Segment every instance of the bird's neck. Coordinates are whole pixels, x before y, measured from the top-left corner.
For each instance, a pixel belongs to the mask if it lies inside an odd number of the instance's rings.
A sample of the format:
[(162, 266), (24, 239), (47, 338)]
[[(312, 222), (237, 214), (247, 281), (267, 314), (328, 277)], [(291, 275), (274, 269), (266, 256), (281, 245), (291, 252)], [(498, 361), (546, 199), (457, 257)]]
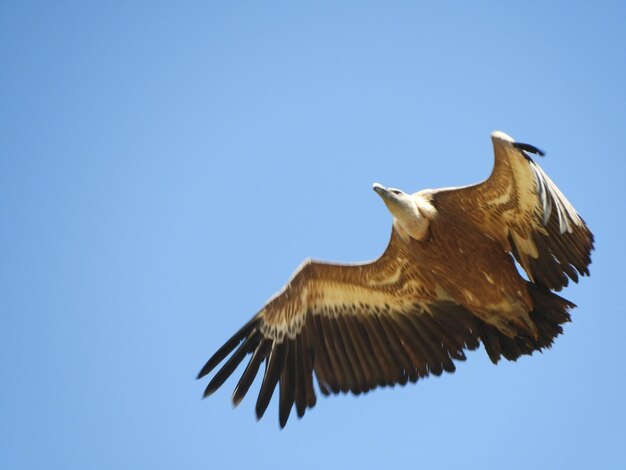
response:
[(418, 195), (412, 197), (415, 206), (406, 207), (401, 210), (395, 211), (394, 216), (394, 225), (399, 234), (406, 239), (409, 237), (419, 241), (427, 240), (429, 236), (430, 221), (436, 214), (436, 210), (428, 200), (423, 197)]
[(399, 234), (405, 241), (409, 241), (410, 238), (420, 241), (424, 241), (428, 238), (429, 226), (429, 221), (425, 219), (419, 221), (415, 220), (403, 220), (396, 218), (394, 220), (394, 227)]

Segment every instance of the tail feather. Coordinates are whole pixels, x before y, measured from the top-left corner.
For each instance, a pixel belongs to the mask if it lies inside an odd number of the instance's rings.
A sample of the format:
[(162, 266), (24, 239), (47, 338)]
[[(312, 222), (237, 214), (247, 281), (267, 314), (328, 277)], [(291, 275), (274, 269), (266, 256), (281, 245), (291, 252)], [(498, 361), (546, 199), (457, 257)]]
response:
[(508, 360), (515, 361), (522, 355), (531, 355), (535, 351), (541, 351), (545, 348), (550, 348), (555, 338), (563, 332), (562, 324), (572, 321), (568, 310), (575, 307), (573, 303), (563, 298), (544, 287), (529, 282), (527, 283), (528, 291), (533, 302), (533, 311), (529, 313), (531, 320), (535, 323), (538, 334), (536, 338), (531, 335), (521, 335), (511, 338), (503, 334), (493, 327), (481, 321), (480, 327), (481, 333), (481, 339), (492, 362), (496, 364), (502, 356)]

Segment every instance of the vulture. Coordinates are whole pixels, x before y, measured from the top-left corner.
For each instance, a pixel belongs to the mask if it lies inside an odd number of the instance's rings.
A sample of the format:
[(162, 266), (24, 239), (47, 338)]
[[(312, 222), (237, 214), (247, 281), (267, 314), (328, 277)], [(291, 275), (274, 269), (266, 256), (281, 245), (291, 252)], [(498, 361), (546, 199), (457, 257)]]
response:
[[(456, 361), (466, 360), (465, 350), (475, 350), (481, 343), (494, 365), (502, 358), (510, 361), (550, 347), (569, 318), (573, 303), (554, 293), (587, 274), (594, 238), (583, 219), (530, 154), (544, 155), (542, 151), (532, 145), (519, 143), (499, 130), (491, 135), (495, 156), (493, 171), (486, 181), (465, 187), (424, 190), (411, 194), (376, 183), (372, 186), (393, 216), (391, 238), (383, 255), (372, 263), (340, 264), (305, 260), (282, 290), (275, 295), (209, 359), (197, 376), (203, 378), (224, 362), (209, 382), (203, 396), (209, 396), (224, 383), (245, 358), (249, 358), (232, 396), (233, 405), (240, 404), (264, 363), (264, 367), (256, 407), (257, 420), (262, 417), (277, 387), (279, 391), (279, 424), (284, 427), (294, 406), (299, 418), (316, 405), (316, 386), (323, 395), (352, 392), (357, 395), (379, 387), (404, 385), (432, 374), (453, 373)], [(519, 274), (515, 260), (527, 276)]]

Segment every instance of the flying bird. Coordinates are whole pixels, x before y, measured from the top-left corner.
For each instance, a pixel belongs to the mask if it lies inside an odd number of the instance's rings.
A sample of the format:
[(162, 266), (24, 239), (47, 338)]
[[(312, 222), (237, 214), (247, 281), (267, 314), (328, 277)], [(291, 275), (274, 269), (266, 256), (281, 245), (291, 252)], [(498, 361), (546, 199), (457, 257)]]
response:
[[(298, 417), (317, 404), (313, 375), (322, 394), (364, 393), (377, 387), (392, 386), (455, 370), (455, 361), (465, 361), (465, 350), (475, 350), (481, 342), (494, 365), (503, 357), (510, 360), (550, 347), (570, 317), (569, 310), (576, 305), (554, 293), (582, 275), (589, 275), (590, 254), (593, 248), (593, 234), (568, 200), (529, 154), (544, 154), (532, 145), (515, 142), (511, 137), (498, 130), (491, 135), (496, 160), (490, 177), (481, 183), (458, 188), (428, 189), (411, 194), (375, 183), (372, 189), (380, 196), (393, 217), (391, 237), (385, 252), (374, 262), (355, 264), (338, 264), (307, 260), (297, 269), (285, 287), (273, 297), (209, 359), (198, 375), (201, 379), (228, 358), (206, 387), (204, 397), (214, 393), (246, 357), (250, 357), (231, 398), (236, 406), (242, 401), (264, 362), (264, 372), (256, 404), (257, 420), (263, 416), (275, 390), (279, 388), (279, 424), (284, 428), (294, 404)], [(515, 259), (526, 273), (527, 280), (516, 270)]]

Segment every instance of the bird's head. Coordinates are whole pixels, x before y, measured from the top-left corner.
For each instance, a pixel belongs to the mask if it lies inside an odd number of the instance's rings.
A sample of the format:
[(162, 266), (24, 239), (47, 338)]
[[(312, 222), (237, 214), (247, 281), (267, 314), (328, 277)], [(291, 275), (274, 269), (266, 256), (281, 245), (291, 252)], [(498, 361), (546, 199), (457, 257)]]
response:
[(413, 238), (417, 240), (423, 240), (427, 234), (429, 223), (429, 218), (434, 215), (435, 210), (428, 200), (418, 194), (412, 195), (408, 194), (401, 190), (394, 188), (387, 188), (378, 183), (374, 183), (372, 187), (375, 192), (380, 196), (394, 218), (394, 225)]
[(374, 183), (372, 188), (382, 199), (389, 210), (395, 218), (400, 218), (407, 215), (407, 211), (411, 212), (415, 211), (415, 205), (410, 196), (401, 190), (394, 188), (387, 188), (378, 183)]

